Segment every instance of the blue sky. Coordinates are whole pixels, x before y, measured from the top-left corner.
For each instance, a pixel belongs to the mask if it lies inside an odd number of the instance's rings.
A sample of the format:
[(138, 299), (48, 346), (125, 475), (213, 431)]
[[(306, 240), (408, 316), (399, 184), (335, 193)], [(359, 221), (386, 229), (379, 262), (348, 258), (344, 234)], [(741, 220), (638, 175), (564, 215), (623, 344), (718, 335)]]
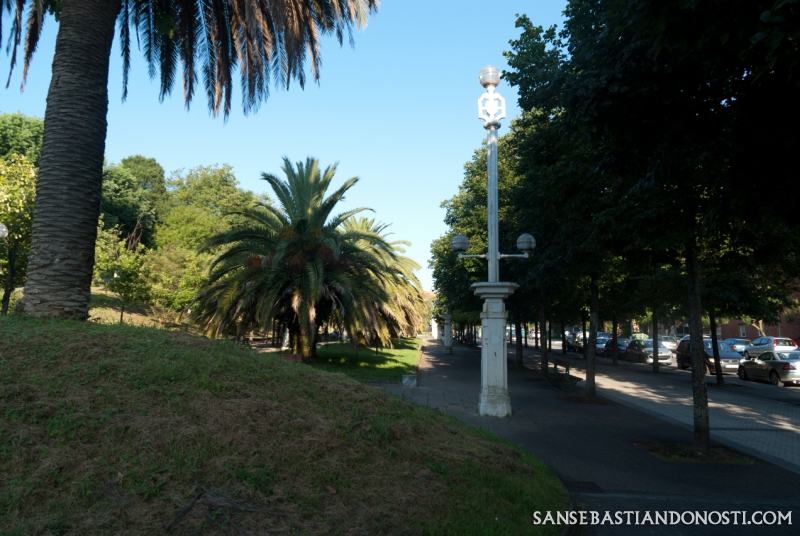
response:
[[(288, 91), (275, 89), (257, 113), (245, 117), (241, 111), (239, 92), (234, 97), (233, 110), (227, 122), (209, 115), (203, 91), (186, 112), (180, 86), (162, 103), (158, 103), (158, 84), (150, 81), (140, 53), (134, 56), (128, 100), (121, 103), (121, 66), (118, 43), (114, 43), (109, 84), (109, 127), (106, 148), (107, 160), (115, 162), (135, 153), (155, 158), (168, 172), (200, 165), (230, 164), (243, 187), (260, 192), (269, 189), (259, 174), (264, 171), (279, 175), (282, 155), (296, 161), (315, 156), (324, 166), (338, 161), (338, 181), (357, 175), (362, 180), (349, 192), (343, 208), (372, 207), (378, 220), (390, 223), (395, 238), (413, 243), (406, 253), (423, 267), (418, 274), (426, 290), (433, 286), (428, 264), (430, 242), (447, 231), (439, 203), (455, 194), (463, 175), (463, 167), (486, 136), (477, 114), (477, 100), (483, 91), (476, 78), (483, 65), (506, 66), (502, 53), (520, 33), (514, 26), (517, 14), (527, 14), (536, 25), (561, 24), (565, 0), (383, 0), (379, 14), (370, 19), (368, 27), (355, 35), (355, 49), (329, 38), (323, 40), (320, 84), (294, 85)], [(20, 112), (43, 117), (57, 24), (49, 19), (31, 67), (25, 92), (20, 94), (21, 69), (15, 69), (9, 89), (0, 89), (0, 112)], [(508, 110), (500, 134), (506, 133), (510, 119), (517, 115), (516, 92), (503, 82), (497, 89), (507, 100)], [(3, 53), (0, 74), (4, 80), (8, 75), (8, 57)]]

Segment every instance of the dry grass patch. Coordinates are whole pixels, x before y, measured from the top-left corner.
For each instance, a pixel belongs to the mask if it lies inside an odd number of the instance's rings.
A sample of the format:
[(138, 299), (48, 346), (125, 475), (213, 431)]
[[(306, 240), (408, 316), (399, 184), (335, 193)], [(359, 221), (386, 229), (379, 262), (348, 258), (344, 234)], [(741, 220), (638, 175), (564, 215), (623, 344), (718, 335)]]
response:
[(707, 456), (697, 456), (692, 445), (687, 443), (671, 443), (649, 442), (634, 442), (634, 445), (643, 449), (655, 457), (663, 461), (674, 462), (701, 463), (744, 465), (748, 466), (765, 464), (767, 463), (723, 446), (713, 446)]
[(230, 344), (157, 329), (10, 318), (0, 318), (0, 535), (33, 534), (158, 534), (170, 526), (170, 534), (404, 534), (529, 534), (532, 511), (565, 509), (567, 495), (555, 476), (543, 464), (500, 440), (439, 413), (403, 401), (339, 374), (332, 374)]

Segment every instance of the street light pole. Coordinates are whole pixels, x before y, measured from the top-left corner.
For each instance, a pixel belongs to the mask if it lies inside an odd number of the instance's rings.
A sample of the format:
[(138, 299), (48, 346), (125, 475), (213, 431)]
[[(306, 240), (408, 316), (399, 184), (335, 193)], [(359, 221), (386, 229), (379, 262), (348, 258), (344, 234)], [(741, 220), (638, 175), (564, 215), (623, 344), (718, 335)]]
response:
[(487, 131), (487, 176), (488, 250), (486, 254), (474, 255), (463, 254), (469, 247), (469, 239), (463, 235), (456, 235), (451, 242), (452, 248), (459, 253), (459, 258), (479, 257), (488, 260), (488, 282), (473, 283), (470, 287), (476, 296), (484, 300), (481, 316), (482, 333), (481, 354), (481, 390), (479, 402), (479, 415), (504, 417), (511, 415), (511, 409), (507, 378), (507, 347), (505, 328), (508, 315), (504, 305), (504, 299), (512, 294), (518, 287), (517, 283), (499, 281), (499, 259), (510, 257), (528, 257), (528, 253), (535, 248), (535, 239), (525, 232), (517, 239), (517, 247), (523, 254), (501, 255), (499, 251), (498, 182), (498, 148), (497, 131), (500, 126), (499, 120), (505, 118), (505, 99), (494, 90), (500, 81), (500, 72), (496, 67), (488, 66), (482, 69), (479, 75), (479, 81), (486, 91), (478, 100), (479, 118), (484, 120), (484, 127)]

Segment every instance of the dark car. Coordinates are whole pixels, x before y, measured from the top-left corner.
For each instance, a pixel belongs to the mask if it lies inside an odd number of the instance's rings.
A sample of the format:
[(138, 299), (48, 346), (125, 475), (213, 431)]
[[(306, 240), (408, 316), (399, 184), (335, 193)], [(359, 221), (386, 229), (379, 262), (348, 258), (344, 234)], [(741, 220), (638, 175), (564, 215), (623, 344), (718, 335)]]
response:
[[(652, 363), (654, 350), (654, 341), (650, 339), (644, 340), (637, 339), (630, 342), (626, 349), (625, 360), (632, 361), (638, 363)], [(658, 362), (667, 365), (672, 363), (672, 352), (658, 340), (657, 349)]]
[(624, 359), (625, 354), (627, 347), (631, 341), (631, 339), (625, 338), (613, 338), (607, 342), (604, 351), (604, 357), (613, 357), (613, 345), (616, 344), (618, 349), (618, 356)]
[(749, 346), (753, 343), (751, 340), (744, 338), (729, 338), (724, 340), (733, 350), (743, 356), (745, 347)]
[[(718, 347), (722, 372), (734, 372), (738, 371), (741, 356), (737, 353), (726, 343), (722, 341), (718, 341)], [(690, 340), (687, 339), (680, 342), (676, 351), (677, 366), (681, 371), (691, 367)], [(715, 371), (712, 342), (711, 338), (703, 338), (703, 347), (706, 366), (709, 373), (714, 375)]]

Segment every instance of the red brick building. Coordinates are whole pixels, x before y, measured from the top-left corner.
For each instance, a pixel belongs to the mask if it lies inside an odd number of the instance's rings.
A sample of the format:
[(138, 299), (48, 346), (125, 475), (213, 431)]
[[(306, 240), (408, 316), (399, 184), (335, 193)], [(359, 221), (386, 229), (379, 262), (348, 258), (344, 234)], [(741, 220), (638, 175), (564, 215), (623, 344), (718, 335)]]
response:
[[(800, 316), (796, 313), (781, 314), (780, 323), (771, 325), (763, 324), (763, 333), (759, 334), (758, 329), (754, 326), (739, 319), (731, 319), (728, 323), (721, 325), (721, 335), (723, 339), (728, 338), (746, 338), (752, 340), (760, 336), (777, 336), (788, 337), (800, 344)], [(796, 293), (791, 297), (797, 301), (800, 297), (800, 293)]]

